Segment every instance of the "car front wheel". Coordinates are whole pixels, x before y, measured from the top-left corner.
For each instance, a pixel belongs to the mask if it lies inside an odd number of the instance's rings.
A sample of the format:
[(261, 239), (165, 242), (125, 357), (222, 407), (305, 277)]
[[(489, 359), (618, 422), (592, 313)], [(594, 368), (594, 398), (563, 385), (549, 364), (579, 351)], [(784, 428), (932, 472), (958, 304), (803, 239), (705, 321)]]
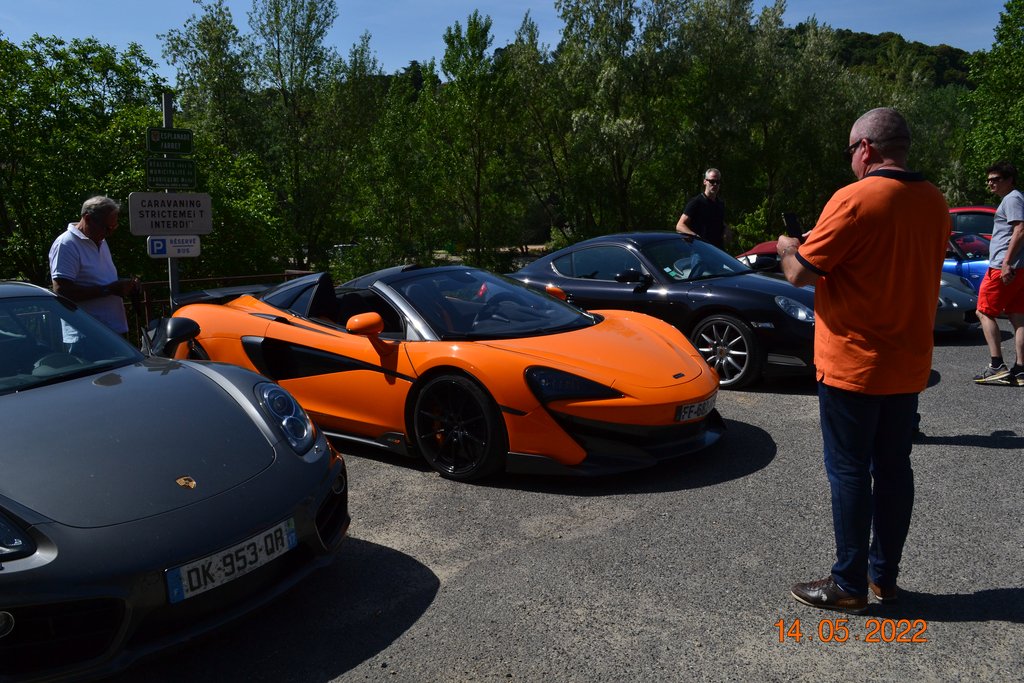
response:
[(503, 466), (507, 450), (507, 436), (502, 418), (492, 399), (477, 383), (467, 377), (453, 374), (439, 376), (429, 380), (418, 394), (412, 416), (412, 430), (416, 447), (429, 464), (443, 476), (457, 481), (478, 481), (498, 471)]

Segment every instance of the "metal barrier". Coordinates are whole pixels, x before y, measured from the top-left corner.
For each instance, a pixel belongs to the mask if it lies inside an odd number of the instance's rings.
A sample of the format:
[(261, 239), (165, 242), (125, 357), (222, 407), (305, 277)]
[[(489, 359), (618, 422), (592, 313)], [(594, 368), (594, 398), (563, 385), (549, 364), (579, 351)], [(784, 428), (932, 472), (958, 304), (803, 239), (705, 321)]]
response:
[[(170, 316), (174, 308), (168, 289), (169, 285), (167, 281), (141, 282), (141, 292), (125, 302), (127, 316), (133, 330), (143, 331), (153, 319)], [(314, 271), (288, 269), (282, 273), (188, 279), (180, 280), (179, 284), (183, 290), (188, 290), (209, 289), (242, 284), (255, 284), (276, 283), (309, 274)], [(188, 292), (182, 290), (179, 295)]]

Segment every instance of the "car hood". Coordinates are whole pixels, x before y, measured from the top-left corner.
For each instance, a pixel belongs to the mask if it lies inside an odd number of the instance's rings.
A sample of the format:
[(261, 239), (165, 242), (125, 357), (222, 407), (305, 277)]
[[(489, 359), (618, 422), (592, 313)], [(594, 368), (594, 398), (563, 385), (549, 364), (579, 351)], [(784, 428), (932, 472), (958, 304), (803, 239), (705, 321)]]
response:
[[(105, 526), (157, 515), (207, 499), (242, 483), (273, 463), (276, 454), (268, 439), (226, 389), (191, 365), (151, 358), (143, 362), (88, 376), (0, 397), (6, 428), (0, 452), (0, 495), (62, 524), (78, 527)], [(193, 489), (175, 481), (189, 476), (197, 483)]]
[[(612, 386), (629, 385), (648, 388), (675, 386), (692, 381), (708, 371), (705, 363), (689, 353), (690, 344), (666, 324), (640, 313), (625, 311), (599, 311), (605, 318), (596, 325), (571, 332), (542, 336), (480, 342), (491, 347), (529, 356), (545, 364), (558, 363), (566, 370)], [(663, 324), (672, 337), (661, 334), (656, 329)]]

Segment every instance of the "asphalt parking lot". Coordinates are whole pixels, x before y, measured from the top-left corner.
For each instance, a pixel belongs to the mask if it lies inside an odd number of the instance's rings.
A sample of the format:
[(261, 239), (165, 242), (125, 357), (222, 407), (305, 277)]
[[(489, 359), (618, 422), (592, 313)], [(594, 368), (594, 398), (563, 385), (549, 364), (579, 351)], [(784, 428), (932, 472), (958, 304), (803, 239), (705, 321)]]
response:
[[(980, 332), (940, 338), (934, 353), (933, 384), (921, 397), (924, 437), (912, 454), (917, 484), (915, 513), (903, 565), (901, 602), (852, 617), (797, 605), (788, 595), (790, 584), (827, 575), (834, 549), (813, 382), (785, 382), (720, 395), (718, 406), (729, 427), (725, 440), (696, 458), (625, 476), (589, 481), (503, 476), (485, 487), (449, 482), (414, 461), (398, 463), (364, 454), (349, 455), (353, 525), (337, 561), (277, 602), (218, 633), (130, 669), (116, 681), (368, 681), (995, 680), (1019, 680), (1024, 666), (1024, 533), (1020, 524), (1024, 469), (1024, 388), (974, 386), (970, 379), (988, 359)], [(1013, 358), (1007, 331), (1003, 351)], [(798, 619), (802, 638), (790, 630)]]

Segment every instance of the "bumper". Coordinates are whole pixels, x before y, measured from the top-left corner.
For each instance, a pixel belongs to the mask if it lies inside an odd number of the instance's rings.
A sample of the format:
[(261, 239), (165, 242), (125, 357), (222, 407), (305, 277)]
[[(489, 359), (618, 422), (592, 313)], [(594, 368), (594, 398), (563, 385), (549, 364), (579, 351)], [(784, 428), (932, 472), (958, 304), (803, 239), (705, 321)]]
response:
[(573, 466), (565, 465), (549, 457), (510, 452), (506, 470), (513, 473), (572, 476), (602, 476), (646, 468), (700, 451), (711, 446), (721, 438), (725, 430), (725, 424), (717, 410), (712, 410), (706, 419), (697, 422), (671, 426), (641, 427), (630, 425), (613, 425), (559, 417), (558, 422), (586, 450), (586, 457), (580, 464)]
[[(28, 681), (91, 679), (117, 672), (138, 659), (210, 631), (280, 596), (312, 571), (331, 562), (349, 527), (347, 478), (343, 459), (327, 457), (329, 465), (281, 478), (277, 467), (210, 501), (151, 518), (95, 529), (74, 529), (52, 523), (37, 529), (41, 557), (27, 558), (24, 570), (9, 562), (0, 584), (0, 610), (14, 616), (14, 629), (0, 640), (1, 672)], [(228, 547), (289, 517), (294, 519), (298, 544), (285, 554), (231, 582), (171, 605), (164, 571)], [(297, 500), (282, 501), (282, 490), (295, 490)]]

